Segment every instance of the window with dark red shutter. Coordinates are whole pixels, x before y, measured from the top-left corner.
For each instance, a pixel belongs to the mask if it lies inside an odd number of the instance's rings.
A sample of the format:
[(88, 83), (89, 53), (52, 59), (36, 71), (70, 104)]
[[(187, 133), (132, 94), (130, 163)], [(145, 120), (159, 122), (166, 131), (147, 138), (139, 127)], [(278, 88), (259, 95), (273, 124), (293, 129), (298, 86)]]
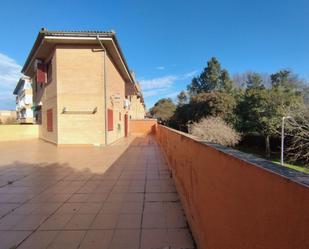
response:
[(53, 114), (52, 109), (48, 109), (47, 112), (47, 130), (48, 132), (52, 132), (53, 130)]
[(108, 131), (113, 131), (113, 110), (112, 109), (108, 109)]
[(46, 83), (46, 65), (43, 63), (38, 63), (37, 66), (37, 75), (36, 75), (37, 77), (36, 82), (39, 83)]

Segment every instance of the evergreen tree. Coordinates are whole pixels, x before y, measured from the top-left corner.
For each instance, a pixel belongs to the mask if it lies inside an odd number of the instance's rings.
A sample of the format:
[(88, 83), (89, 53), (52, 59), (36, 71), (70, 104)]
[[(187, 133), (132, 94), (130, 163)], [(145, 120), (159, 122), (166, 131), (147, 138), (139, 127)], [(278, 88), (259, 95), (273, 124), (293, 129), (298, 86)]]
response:
[(178, 95), (177, 98), (178, 102), (178, 105), (183, 105), (187, 103), (187, 95), (185, 91), (181, 91)]
[(209, 92), (213, 90), (217, 90), (220, 89), (221, 84), (222, 80), (222, 73), (221, 66), (218, 60), (214, 57), (207, 62), (207, 66), (200, 75), (199, 77), (194, 77), (190, 85), (188, 86), (188, 90), (191, 96), (202, 92)]
[(247, 76), (246, 83), (246, 87), (249, 89), (265, 89), (265, 85), (264, 87), (263, 82), (261, 75), (260, 75), (257, 73), (249, 73)]
[(219, 90), (224, 91), (230, 93), (231, 93), (234, 88), (234, 83), (232, 79), (231, 79), (229, 74), (227, 70), (224, 69), (221, 71), (220, 80)]
[(149, 112), (150, 114), (153, 118), (157, 118), (159, 122), (166, 124), (173, 115), (176, 109), (176, 106), (170, 98), (163, 98), (156, 102), (154, 106), (151, 108)]
[(240, 131), (246, 133), (258, 133), (265, 136), (266, 154), (269, 158), (270, 154), (270, 147), (269, 143), (270, 137), (274, 136), (277, 134), (281, 124), (281, 118), (290, 112), (302, 106), (302, 97), (297, 89), (298, 84), (296, 80), (292, 77), (288, 71), (279, 71), (279, 72), (271, 76), (271, 88), (266, 88), (263, 84), (262, 77), (256, 73), (252, 73), (248, 74), (246, 83), (247, 85), (244, 96), (237, 106), (238, 126), (237, 126)]

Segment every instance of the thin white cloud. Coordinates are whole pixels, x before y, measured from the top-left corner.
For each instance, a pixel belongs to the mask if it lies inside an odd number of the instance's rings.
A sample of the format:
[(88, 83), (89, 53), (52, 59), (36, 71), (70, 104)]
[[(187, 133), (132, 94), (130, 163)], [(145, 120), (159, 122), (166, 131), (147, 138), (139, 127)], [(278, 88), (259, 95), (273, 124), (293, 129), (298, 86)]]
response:
[(9, 108), (9, 109), (13, 109), (15, 104), (14, 100), (13, 91), (21, 75), (20, 70), (21, 72), (21, 65), (17, 64), (15, 60), (4, 54), (0, 53), (0, 109)]
[(180, 92), (181, 91), (174, 91), (176, 92), (172, 92), (165, 95), (165, 97), (175, 99)]
[(159, 70), (165, 70), (165, 67), (163, 66), (157, 66), (156, 69)]
[(139, 81), (141, 87), (144, 91), (147, 90), (157, 89), (169, 87), (173, 84), (178, 77), (170, 75), (168, 76), (161, 77), (144, 80), (144, 79)]
[(176, 98), (179, 93), (179, 91), (177, 91), (171, 92), (167, 90), (169, 89), (154, 89), (156, 90), (151, 90), (143, 92), (143, 95), (145, 98), (155, 96), (160, 96), (160, 98), (172, 98), (172, 99)]
[(197, 72), (197, 70), (195, 70), (190, 72), (178, 75), (168, 75), (166, 76), (149, 79), (145, 79), (139, 80), (143, 93), (143, 95), (147, 100), (147, 98), (156, 96), (159, 98), (165, 97), (168, 98), (176, 99), (176, 98), (179, 93), (179, 91), (175, 91), (173, 84), (178, 81), (191, 80), (193, 77)]
[(163, 91), (165, 90), (163, 89), (154, 89), (156, 90), (151, 90), (145, 91), (144, 90), (143, 95), (145, 98), (154, 96), (159, 94)]
[(196, 73), (199, 71), (195, 70), (193, 71), (192, 71), (182, 75), (180, 78), (183, 79), (187, 79), (191, 78), (196, 75)]

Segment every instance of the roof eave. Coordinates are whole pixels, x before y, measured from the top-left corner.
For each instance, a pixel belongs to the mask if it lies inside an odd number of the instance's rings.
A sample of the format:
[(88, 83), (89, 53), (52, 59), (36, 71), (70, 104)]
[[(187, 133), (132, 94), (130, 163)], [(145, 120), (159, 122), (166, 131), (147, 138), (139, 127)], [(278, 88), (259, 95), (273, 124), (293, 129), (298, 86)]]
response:
[(34, 44), (31, 50), (21, 71), (24, 75), (25, 74), (32, 60), (35, 53), (39, 48), (45, 37), (45, 36), (60, 37), (81, 37), (79, 38), (86, 37), (91, 37), (96, 38), (97, 36), (107, 38), (112, 38), (118, 51), (122, 61), (127, 71), (129, 78), (133, 83), (135, 81), (134, 80), (131, 74), (127, 63), (125, 58), (118, 41), (116, 37), (115, 32), (107, 32), (91, 31), (87, 32), (59, 31), (55, 31), (41, 30), (38, 35)]
[(24, 80), (25, 79), (20, 78), (13, 92), (14, 95), (17, 95), (20, 88)]
[(40, 31), (31, 50), (30, 51), (30, 52), (27, 58), (21, 71), (24, 75), (25, 73), (27, 68), (36, 50), (37, 50), (43, 39), (43, 35), (42, 31)]

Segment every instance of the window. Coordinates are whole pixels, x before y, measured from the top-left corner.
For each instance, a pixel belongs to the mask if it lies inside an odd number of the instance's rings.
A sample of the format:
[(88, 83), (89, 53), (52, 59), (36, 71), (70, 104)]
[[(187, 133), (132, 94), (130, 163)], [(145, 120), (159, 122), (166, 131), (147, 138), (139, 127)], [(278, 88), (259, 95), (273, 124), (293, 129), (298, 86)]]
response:
[(47, 130), (48, 132), (52, 132), (53, 130), (53, 114), (52, 109), (48, 109), (47, 112)]
[(46, 81), (46, 65), (42, 63), (38, 63), (37, 66), (37, 75), (36, 79), (37, 83), (45, 83)]
[(52, 59), (46, 64), (47, 78), (47, 83), (50, 83), (52, 80)]
[(121, 112), (119, 112), (119, 121), (121, 121)]
[(113, 131), (113, 111), (112, 109), (108, 109), (108, 118), (107, 116), (108, 120), (108, 131)]
[(25, 95), (25, 104), (31, 104), (32, 102), (32, 96), (30, 95)]

